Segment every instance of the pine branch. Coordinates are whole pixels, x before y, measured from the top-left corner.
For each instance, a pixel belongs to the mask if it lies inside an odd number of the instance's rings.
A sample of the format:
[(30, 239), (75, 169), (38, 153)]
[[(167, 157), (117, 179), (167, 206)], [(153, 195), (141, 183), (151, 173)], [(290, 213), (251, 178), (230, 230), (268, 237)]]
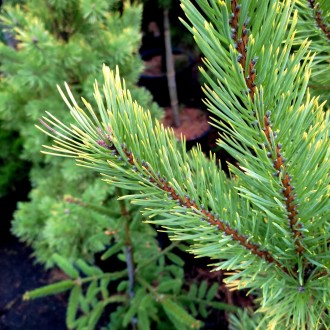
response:
[(246, 65), (248, 42), (248, 31), (247, 27), (249, 20), (247, 17), (241, 29), (240, 38), (239, 37), (239, 28), (238, 24), (239, 20), (241, 6), (239, 5), (238, 0), (231, 0), (231, 8), (232, 12), (231, 17), (229, 23), (232, 28), (232, 32), (231, 36), (235, 43), (235, 48), (239, 53), (237, 60), (241, 65), (243, 70), (243, 74), (247, 85), (249, 94), (253, 103), (254, 99), (254, 96), (256, 89), (255, 81), (256, 77), (256, 73), (255, 66), (257, 58), (250, 61), (248, 71), (248, 75), (246, 75)]
[(81, 200), (81, 199), (74, 197), (70, 195), (66, 195), (63, 197), (63, 201), (70, 204), (74, 204), (80, 206), (89, 210), (92, 210), (97, 212), (103, 215), (114, 218), (118, 217), (118, 212), (115, 210), (107, 208), (109, 207), (92, 204)]
[[(147, 162), (143, 161), (138, 161), (131, 151), (127, 150), (126, 146), (122, 144), (122, 151), (126, 157), (123, 157), (121, 152), (116, 147), (113, 141), (113, 137), (109, 133), (104, 134), (99, 127), (98, 131), (102, 136), (106, 136), (106, 139), (99, 139), (94, 141), (100, 146), (111, 152), (108, 156), (112, 156), (117, 158), (117, 161), (122, 159), (132, 166), (132, 170), (139, 173), (144, 179), (166, 193), (168, 197), (171, 201), (176, 201), (177, 205), (186, 209), (190, 209), (193, 213), (201, 215), (201, 220), (206, 222), (214, 227), (225, 235), (230, 236), (235, 241), (255, 255), (269, 263), (274, 264), (288, 274), (289, 270), (274, 258), (269, 251), (261, 248), (259, 244), (253, 243), (248, 236), (239, 234), (237, 230), (231, 227), (227, 221), (220, 219), (218, 215), (207, 209), (202, 205), (199, 207), (196, 201), (187, 195), (183, 197), (168, 183), (168, 179), (159, 174), (155, 174)], [(62, 134), (52, 128), (42, 120), (39, 121), (52, 133), (56, 132), (57, 136)], [(108, 128), (108, 132), (111, 132), (111, 128)]]
[(301, 230), (302, 228), (302, 224), (298, 223), (298, 212), (297, 208), (296, 195), (294, 192), (294, 187), (292, 184), (292, 176), (288, 173), (285, 164), (284, 166), (285, 160), (281, 153), (282, 146), (279, 142), (275, 147), (274, 134), (271, 128), (270, 117), (270, 111), (264, 116), (264, 125), (263, 130), (269, 144), (268, 149), (268, 157), (272, 159), (274, 168), (277, 171), (273, 174), (277, 177), (281, 177), (281, 182), (283, 186), (281, 190), (285, 201), (286, 209), (288, 213), (288, 224), (293, 235), (294, 240), (296, 245), (296, 251), (300, 256), (304, 250), (301, 241), (303, 237)]
[[(284, 164), (285, 161), (280, 152), (281, 144), (279, 143), (275, 146), (274, 138), (269, 119), (270, 115), (269, 110), (263, 119), (264, 125), (262, 129), (268, 141), (268, 155), (273, 161), (273, 166), (276, 170), (275, 176), (279, 177), (282, 170), (284, 176), (281, 180), (283, 187), (282, 192), (288, 214), (288, 224), (293, 236), (296, 246), (297, 253), (301, 255), (304, 250), (301, 241), (303, 237), (301, 232), (302, 224), (301, 223), (297, 224), (298, 220), (298, 216), (297, 204), (295, 200), (295, 194), (293, 194), (294, 187), (291, 185), (292, 177), (288, 172)], [(229, 22), (232, 32), (231, 37), (235, 42), (235, 48), (239, 53), (237, 60), (241, 65), (252, 103), (254, 102), (254, 97), (256, 90), (256, 83), (255, 85), (256, 73), (255, 66), (257, 58), (250, 61), (249, 66), (249, 73), (246, 77), (246, 62), (248, 46), (248, 31), (247, 26), (250, 19), (246, 16), (239, 38), (239, 21), (241, 6), (237, 0), (231, 0), (231, 7), (232, 13)]]
[(309, 7), (313, 10), (314, 18), (316, 22), (317, 25), (323, 33), (324, 33), (328, 40), (330, 40), (330, 30), (324, 19), (322, 15), (323, 14), (318, 2), (314, 0), (307, 0), (309, 4)]
[[(310, 0), (295, 0), (295, 6), (298, 11), (298, 18), (297, 32), (295, 40), (295, 44), (299, 46), (303, 40), (307, 38), (311, 41), (310, 50), (317, 54), (313, 64), (314, 69), (312, 71), (312, 75), (309, 84), (312, 94), (320, 98), (320, 102), (327, 100), (327, 104), (325, 107), (329, 108), (330, 101), (328, 92), (330, 84), (328, 71), (330, 54), (329, 41), (329, 35), (330, 29), (329, 24), (330, 2), (326, 0), (308, 1)], [(315, 19), (317, 15), (319, 19)], [(323, 29), (319, 27), (323, 25)]]

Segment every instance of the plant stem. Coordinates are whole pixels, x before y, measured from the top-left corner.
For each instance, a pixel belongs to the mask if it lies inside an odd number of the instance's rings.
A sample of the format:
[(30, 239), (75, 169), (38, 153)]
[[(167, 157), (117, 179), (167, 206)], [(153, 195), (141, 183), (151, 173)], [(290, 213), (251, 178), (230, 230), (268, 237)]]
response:
[(125, 268), (124, 270), (112, 273), (105, 273), (98, 275), (94, 275), (82, 278), (79, 278), (72, 281), (74, 281), (78, 284), (80, 285), (88, 282), (105, 278), (110, 278), (113, 280), (115, 280), (127, 275), (127, 271)]
[(133, 258), (132, 247), (128, 245), (126, 245), (125, 248), (126, 261), (128, 273), (129, 285), (129, 293), (130, 299), (133, 299), (134, 297), (134, 284), (135, 280), (134, 275), (134, 263)]
[(145, 261), (145, 262), (141, 264), (135, 269), (135, 273), (139, 273), (137, 272), (142, 268), (158, 259), (161, 256), (165, 254), (170, 251), (181, 243), (182, 242), (177, 241), (175, 242), (174, 242), (159, 253), (153, 257)]
[(321, 12), (319, 3), (314, 0), (308, 0), (309, 6), (313, 11), (314, 13), (314, 18), (319, 29), (324, 33), (328, 40), (330, 40), (330, 31), (322, 15), (322, 10)]
[[(131, 220), (131, 217), (126, 207), (125, 201), (120, 200), (121, 213), (125, 220), (125, 251), (126, 261), (128, 276), (128, 292), (131, 304), (134, 297), (135, 274), (135, 267), (133, 255), (133, 248), (131, 239), (130, 232), (129, 224)], [(133, 330), (136, 330), (136, 319), (134, 316), (131, 321), (132, 327)], [(121, 196), (123, 195), (121, 188), (116, 188), (118, 195)]]
[(173, 112), (174, 124), (175, 128), (180, 126), (179, 110), (177, 93), (177, 89), (175, 77), (175, 72), (173, 56), (172, 52), (172, 48), (170, 32), (170, 26), (168, 14), (168, 9), (164, 9), (163, 13), (164, 19), (164, 32), (166, 60), (166, 67), (168, 86), (170, 98), (172, 112)]

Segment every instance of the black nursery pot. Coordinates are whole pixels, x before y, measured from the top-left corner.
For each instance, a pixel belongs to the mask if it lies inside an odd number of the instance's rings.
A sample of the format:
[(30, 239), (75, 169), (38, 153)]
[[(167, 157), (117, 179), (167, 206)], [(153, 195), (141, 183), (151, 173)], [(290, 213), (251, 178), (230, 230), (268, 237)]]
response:
[(208, 140), (210, 131), (211, 129), (209, 125), (208, 129), (199, 136), (197, 138), (188, 140), (186, 142), (186, 148), (188, 151), (198, 144), (200, 144), (202, 148), (202, 150), (207, 150), (208, 148), (207, 143), (208, 145)]
[[(141, 55), (142, 60), (147, 61), (156, 56), (162, 56), (162, 64), (161, 66), (162, 72), (158, 74), (147, 74), (141, 73), (138, 85), (142, 86), (149, 90), (153, 96), (155, 101), (162, 107), (170, 106), (170, 100), (168, 88), (164, 50), (160, 49), (153, 49), (142, 52)], [(176, 70), (176, 79), (178, 99), (180, 103), (188, 104), (196, 95), (194, 95), (194, 90), (196, 90), (196, 84), (199, 84), (193, 78), (192, 69), (195, 64), (194, 58), (182, 50), (180, 49), (173, 49), (172, 51), (173, 55), (186, 55), (186, 60), (184, 65)]]

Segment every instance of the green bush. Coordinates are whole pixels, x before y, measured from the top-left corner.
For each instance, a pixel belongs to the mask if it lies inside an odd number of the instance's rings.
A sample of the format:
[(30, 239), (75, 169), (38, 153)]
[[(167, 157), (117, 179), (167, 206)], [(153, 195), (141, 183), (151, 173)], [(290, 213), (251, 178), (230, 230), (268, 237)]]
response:
[[(119, 65), (136, 99), (150, 109), (156, 117), (161, 115), (160, 109), (152, 102), (150, 93), (143, 89), (135, 87), (142, 68), (142, 62), (138, 53), (141, 38), (140, 29), (142, 6), (127, 2), (123, 5), (117, 1), (100, 1), (96, 7), (92, 1), (25, 1), (19, 5), (11, 6), (8, 0), (4, 6), (1, 20), (7, 31), (17, 43), (16, 49), (0, 42), (1, 73), (0, 88), (0, 112), (1, 134), (7, 134), (8, 145), (3, 138), (4, 144), (0, 156), (4, 161), (0, 163), (1, 181), (1, 190), (5, 194), (8, 186), (12, 185), (13, 175), (18, 176), (21, 168), (26, 176), (30, 170), (22, 160), (33, 164), (29, 175), (33, 189), (29, 196), (30, 202), (20, 203), (13, 224), (13, 232), (22, 240), (32, 245), (35, 251), (35, 256), (48, 267), (52, 265), (51, 256), (54, 252), (73, 258), (81, 257), (91, 260), (94, 254), (104, 247), (107, 237), (103, 237), (100, 228), (105, 229), (104, 218), (93, 211), (69, 205), (63, 200), (66, 195), (71, 195), (91, 204), (112, 208), (115, 203), (112, 189), (96, 182), (95, 176), (82, 168), (78, 169), (71, 161), (40, 155), (40, 144), (47, 144), (47, 138), (36, 134), (32, 124), (47, 110), (66, 121), (70, 116), (63, 110), (61, 98), (53, 87), (67, 81), (76, 94), (92, 97), (91, 89), (94, 79), (98, 76), (103, 63), (113, 67)], [(103, 238), (97, 244), (93, 238), (98, 235)]]
[(0, 130), (0, 139), (1, 143), (0, 156), (0, 198), (17, 189), (16, 185), (23, 180), (27, 179), (26, 171), (30, 166), (29, 162), (20, 159), (20, 155), (22, 151), (22, 146), (23, 142), (21, 137), (19, 137), (18, 133), (14, 131), (10, 130), (6, 130), (2, 129), (4, 130)]

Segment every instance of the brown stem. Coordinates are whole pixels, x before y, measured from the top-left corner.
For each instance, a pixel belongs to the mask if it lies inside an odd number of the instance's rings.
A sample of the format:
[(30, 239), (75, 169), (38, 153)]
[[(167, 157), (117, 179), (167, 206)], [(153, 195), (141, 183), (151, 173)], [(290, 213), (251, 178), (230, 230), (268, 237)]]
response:
[(322, 15), (322, 11), (320, 8), (320, 7), (319, 3), (314, 0), (307, 0), (311, 9), (313, 10), (314, 14), (314, 18), (316, 22), (317, 25), (320, 29), (326, 36), (329, 41), (330, 39), (330, 29), (329, 29), (327, 24), (326, 24)]
[(246, 74), (246, 64), (248, 41), (248, 30), (247, 28), (248, 20), (246, 19), (242, 27), (240, 39), (238, 33), (239, 27), (238, 25), (240, 13), (240, 6), (237, 0), (231, 0), (231, 5), (232, 15), (229, 21), (231, 28), (232, 33), (231, 36), (235, 43), (235, 47), (239, 54), (237, 60), (241, 65), (243, 70), (243, 74), (247, 85), (249, 94), (253, 103), (254, 97), (256, 87), (254, 82), (256, 77), (256, 71), (255, 69), (256, 59), (254, 59), (249, 63), (248, 74)]
[(330, 90), (330, 86), (317, 85), (313, 84), (308, 84), (308, 87), (312, 89), (326, 90)]
[(74, 197), (70, 195), (65, 195), (63, 199), (66, 202), (70, 204), (74, 204), (84, 207), (86, 206), (86, 203), (83, 202), (77, 198)]
[[(278, 143), (275, 147), (274, 143), (274, 139), (271, 135), (273, 134), (270, 123), (270, 114), (268, 111), (264, 117), (264, 126), (263, 130), (269, 144), (268, 151), (268, 157), (272, 159), (273, 163), (273, 166), (276, 171), (274, 175), (279, 177), (281, 170), (284, 175), (281, 179), (281, 182), (283, 187), (281, 190), (285, 203), (286, 208), (288, 215), (288, 223), (294, 239), (297, 253), (301, 255), (304, 249), (301, 242), (303, 238), (302, 231), (301, 233), (302, 224), (298, 223), (298, 213), (296, 200), (296, 196), (294, 192), (294, 188), (292, 185), (292, 178), (286, 170), (285, 161), (281, 153), (282, 144)], [(275, 150), (275, 156), (272, 151)]]
[(163, 179), (161, 188), (165, 191), (168, 192), (172, 199), (177, 201), (180, 206), (186, 207), (203, 214), (203, 220), (216, 227), (225, 234), (232, 237), (236, 241), (249, 250), (254, 254), (270, 263), (274, 263), (278, 266), (283, 269), (283, 267), (278, 261), (274, 259), (268, 251), (261, 250), (259, 245), (254, 243), (248, 242), (247, 237), (243, 235), (238, 234), (237, 230), (231, 228), (228, 223), (220, 219), (211, 212), (203, 208), (199, 208), (195, 201), (193, 201), (188, 197), (183, 198), (178, 195), (173, 188)]
[[(202, 213), (202, 220), (207, 222), (215, 227), (226, 235), (230, 236), (241, 245), (252, 252), (251, 253), (268, 262), (269, 263), (274, 263), (285, 272), (288, 273), (288, 269), (282, 265), (266, 250), (262, 250), (258, 244), (248, 241), (248, 237), (241, 235), (226, 222), (218, 217), (218, 216), (202, 207), (198, 207), (197, 203), (189, 198), (188, 196), (182, 197), (176, 192), (174, 188), (169, 185), (166, 179), (161, 177), (160, 175), (156, 175), (150, 170), (149, 165), (143, 161), (140, 163), (145, 171), (144, 177), (161, 189), (166, 192), (171, 199), (177, 201), (178, 205), (191, 209), (195, 213)], [(127, 158), (128, 163), (133, 166), (133, 170), (137, 171), (136, 166), (137, 162), (134, 158), (133, 154), (124, 147), (122, 148)], [(112, 143), (111, 145), (100, 139), (97, 143), (101, 146), (111, 150), (113, 155), (119, 155), (118, 151)]]
[[(276, 170), (276, 175), (279, 175), (281, 169), (284, 171), (284, 177), (281, 181), (283, 187), (282, 192), (288, 214), (288, 221), (290, 229), (293, 234), (297, 252), (300, 256), (302, 254), (303, 248), (301, 241), (303, 237), (301, 231), (299, 230), (302, 226), (301, 224), (297, 224), (298, 220), (298, 215), (297, 206), (295, 200), (295, 195), (293, 192), (293, 188), (291, 184), (291, 178), (284, 165), (284, 159), (280, 153), (281, 145), (274, 146), (271, 137), (272, 132), (269, 120), (269, 115), (264, 116), (264, 126), (263, 130), (270, 147), (269, 154), (273, 161), (273, 165)], [(231, 4), (232, 16), (229, 22), (232, 29), (232, 38), (235, 42), (235, 46), (239, 53), (238, 60), (242, 67), (246, 83), (249, 89), (249, 95), (253, 103), (256, 86), (255, 84), (256, 74), (255, 66), (257, 59), (255, 58), (250, 62), (248, 70), (249, 70), (248, 75), (246, 75), (246, 64), (248, 39), (247, 20), (243, 25), (240, 39), (238, 33), (239, 26), (238, 25), (240, 13), (240, 6), (237, 0), (231, 0)], [(276, 150), (275, 158), (270, 150)]]

